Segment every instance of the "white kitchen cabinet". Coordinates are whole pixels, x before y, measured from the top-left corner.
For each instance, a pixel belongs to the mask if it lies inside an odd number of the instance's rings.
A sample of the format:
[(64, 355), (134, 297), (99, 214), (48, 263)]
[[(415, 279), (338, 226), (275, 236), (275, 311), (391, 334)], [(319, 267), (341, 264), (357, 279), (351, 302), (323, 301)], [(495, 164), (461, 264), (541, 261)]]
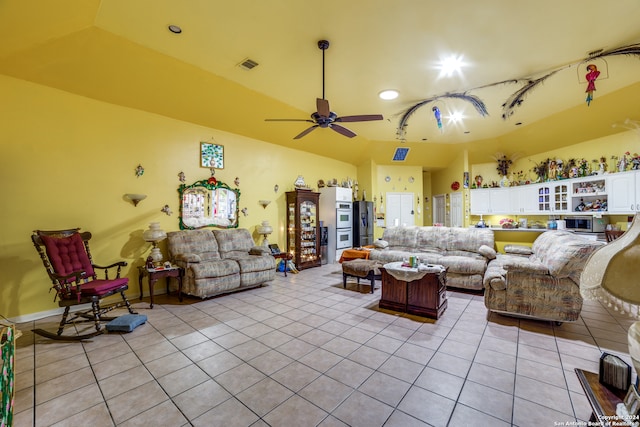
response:
[(477, 215), (484, 214), (505, 214), (509, 213), (511, 209), (509, 188), (484, 188), (482, 189), (475, 189), (471, 191), (470, 200), (471, 205), (470, 208), (471, 214)]
[(640, 171), (630, 171), (626, 172), (613, 174), (608, 175), (606, 179), (607, 183), (608, 201), (608, 212), (618, 214), (632, 214), (640, 212)]
[(535, 184), (530, 185), (511, 187), (509, 196), (510, 202), (510, 212), (513, 214), (534, 214), (538, 212), (538, 187), (541, 185)]

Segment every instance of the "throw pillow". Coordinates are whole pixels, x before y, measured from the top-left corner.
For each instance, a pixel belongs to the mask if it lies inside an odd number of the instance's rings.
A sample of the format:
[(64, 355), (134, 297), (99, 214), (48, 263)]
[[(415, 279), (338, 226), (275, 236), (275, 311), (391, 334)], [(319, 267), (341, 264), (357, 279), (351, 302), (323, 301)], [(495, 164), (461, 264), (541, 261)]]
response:
[(492, 248), (486, 245), (481, 245), (479, 249), (478, 250), (479, 253), (488, 259), (492, 260), (496, 258), (497, 254), (495, 250)]
[(377, 239), (379, 240), (374, 241), (373, 246), (374, 244), (374, 247), (381, 249), (387, 248), (389, 244), (388, 243), (387, 241), (381, 239)]

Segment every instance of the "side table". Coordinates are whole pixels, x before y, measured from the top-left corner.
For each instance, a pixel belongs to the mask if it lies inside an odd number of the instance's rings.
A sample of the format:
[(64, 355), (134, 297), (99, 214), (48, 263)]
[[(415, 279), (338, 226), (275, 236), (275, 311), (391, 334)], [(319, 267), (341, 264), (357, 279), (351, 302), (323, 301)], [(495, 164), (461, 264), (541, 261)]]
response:
[(279, 252), (281, 253), (276, 253), (271, 255), (276, 259), (280, 259), (284, 260), (285, 263), (284, 268), (284, 275), (286, 278), (287, 274), (287, 270), (289, 261), (293, 260), (293, 255), (287, 252)]
[(145, 266), (138, 266), (139, 276), (140, 299), (142, 300), (143, 296), (143, 277), (147, 276), (149, 282), (150, 304), (150, 308), (153, 308), (154, 302), (154, 286), (158, 279), (162, 278), (166, 278), (166, 292), (169, 293), (169, 282), (171, 277), (175, 277), (178, 281), (178, 293), (179, 301), (182, 302), (182, 279), (184, 275), (184, 269), (179, 267), (165, 268), (158, 268), (150, 269)]
[(595, 424), (596, 423), (605, 426), (613, 425), (610, 423), (615, 421), (615, 425), (626, 426), (630, 425), (627, 420), (621, 419), (616, 416), (616, 406), (624, 400), (626, 393), (610, 389), (599, 382), (599, 375), (594, 373), (577, 368), (575, 368), (575, 372), (592, 409), (592, 414), (589, 421)]

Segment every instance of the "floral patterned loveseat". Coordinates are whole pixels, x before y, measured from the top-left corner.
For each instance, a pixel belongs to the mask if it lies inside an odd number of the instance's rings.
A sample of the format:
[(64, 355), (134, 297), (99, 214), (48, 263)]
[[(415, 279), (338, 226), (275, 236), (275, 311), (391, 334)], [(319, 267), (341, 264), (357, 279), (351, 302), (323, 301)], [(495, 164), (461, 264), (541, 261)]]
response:
[(199, 229), (167, 232), (168, 246), (171, 262), (185, 269), (185, 275), (183, 279), (183, 293), (203, 298), (258, 286), (275, 279), (275, 259), (270, 253), (269, 249), (261, 246), (256, 246), (249, 231), (245, 229)]
[(505, 247), (506, 254), (498, 254), (496, 258), (490, 262), (484, 277), (485, 292), (484, 297), (485, 306), (491, 311), (558, 322), (578, 320), (583, 302), (580, 292), (579, 282), (582, 271), (590, 255), (605, 243), (585, 239), (569, 231), (548, 231), (541, 234), (534, 242), (531, 248), (515, 245)]
[(374, 242), (375, 249), (371, 250), (369, 259), (380, 261), (384, 263), (407, 260), (411, 256), (417, 256), (422, 263), (436, 264), (443, 265), (447, 270), (447, 287), (460, 288), (479, 291), (483, 290), (483, 279), (489, 260), (495, 258), (496, 254), (494, 247), (494, 234), (490, 229), (429, 226), (413, 226), (411, 227), (393, 227), (385, 229), (381, 240)]

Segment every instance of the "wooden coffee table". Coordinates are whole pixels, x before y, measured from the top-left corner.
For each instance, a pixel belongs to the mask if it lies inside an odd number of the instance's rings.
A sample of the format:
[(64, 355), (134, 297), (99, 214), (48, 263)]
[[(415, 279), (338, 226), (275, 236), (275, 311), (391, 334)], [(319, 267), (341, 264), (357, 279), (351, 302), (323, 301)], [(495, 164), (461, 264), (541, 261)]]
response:
[[(382, 289), (379, 307), (435, 319), (439, 318), (447, 308), (446, 289), (446, 270), (442, 266), (438, 266), (421, 277), (414, 280), (407, 276), (407, 280), (399, 279), (393, 275), (394, 270), (403, 270), (402, 262), (385, 264), (381, 269)], [(406, 270), (413, 270), (417, 276), (419, 270), (406, 268)]]

